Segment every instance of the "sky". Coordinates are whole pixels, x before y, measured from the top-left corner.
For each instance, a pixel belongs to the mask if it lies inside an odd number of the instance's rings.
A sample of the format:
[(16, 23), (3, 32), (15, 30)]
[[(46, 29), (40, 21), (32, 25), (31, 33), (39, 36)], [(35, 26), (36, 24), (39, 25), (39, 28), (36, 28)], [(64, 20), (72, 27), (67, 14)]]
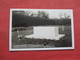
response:
[(65, 13), (67, 17), (69, 15), (71, 19), (73, 16), (73, 10), (71, 9), (13, 9), (15, 10), (19, 10), (17, 11), (21, 10), (26, 11), (31, 11), (35, 13), (37, 13), (39, 11), (44, 11), (48, 13), (49, 15), (50, 20), (51, 19), (56, 18), (60, 18), (60, 14), (64, 19), (64, 15)]
[(70, 16), (70, 18), (71, 18), (73, 14), (73, 13), (71, 9), (28, 9), (28, 11), (31, 11), (37, 13), (37, 11), (44, 11), (48, 13), (49, 15), (49, 17), (50, 19), (55, 18), (60, 18), (60, 13), (64, 19), (64, 14), (67, 13), (65, 14)]

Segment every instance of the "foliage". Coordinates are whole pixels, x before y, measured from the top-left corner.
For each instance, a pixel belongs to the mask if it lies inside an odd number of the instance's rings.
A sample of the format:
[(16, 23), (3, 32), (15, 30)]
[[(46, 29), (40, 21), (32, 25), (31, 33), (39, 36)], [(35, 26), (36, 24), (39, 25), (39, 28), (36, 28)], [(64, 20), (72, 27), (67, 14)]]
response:
[[(34, 26), (38, 26), (41, 25), (39, 26), (44, 25), (71, 25), (71, 19), (52, 19), (44, 18), (34, 17), (23, 15), (17, 14), (13, 14), (12, 17), (12, 26), (15, 27), (23, 27)], [(44, 12), (43, 16), (45, 14)], [(41, 12), (40, 14), (42, 14)]]

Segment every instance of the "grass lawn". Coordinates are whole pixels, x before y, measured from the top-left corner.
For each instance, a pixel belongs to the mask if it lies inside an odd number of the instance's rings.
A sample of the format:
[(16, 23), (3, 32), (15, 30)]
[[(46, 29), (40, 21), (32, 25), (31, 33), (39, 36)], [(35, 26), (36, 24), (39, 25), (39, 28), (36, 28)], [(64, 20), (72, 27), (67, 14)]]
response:
[(25, 30), (21, 30), (20, 33), (22, 35), (22, 39), (20, 41), (17, 37), (18, 35), (17, 31), (13, 31), (12, 34), (12, 48), (16, 49), (17, 48), (48, 48), (61, 47), (71, 47), (72, 45), (71, 32), (71, 27), (69, 26), (64, 26), (64, 30), (63, 32), (61, 26), (59, 26), (59, 33), (62, 34), (64, 33), (65, 35), (65, 37), (61, 38), (61, 39), (56, 41), (56, 40), (42, 39), (26, 38), (23, 38), (27, 35), (33, 34), (33, 30), (32, 29), (34, 28), (30, 27), (30, 28), (25, 27)]

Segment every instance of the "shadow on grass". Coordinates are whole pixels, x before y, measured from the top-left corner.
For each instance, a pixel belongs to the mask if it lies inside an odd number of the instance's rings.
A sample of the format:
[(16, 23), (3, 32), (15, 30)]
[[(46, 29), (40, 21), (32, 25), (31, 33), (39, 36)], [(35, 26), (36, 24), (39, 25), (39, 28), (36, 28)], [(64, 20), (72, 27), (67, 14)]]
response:
[[(14, 40), (12, 46), (14, 48), (14, 46), (18, 45), (21, 46), (22, 48), (25, 46), (27, 49), (28, 47), (31, 48), (33, 46), (33, 48), (38, 47), (40, 48), (41, 47), (41, 48), (45, 46), (50, 46), (50, 47), (71, 47), (72, 46), (71, 39), (69, 37), (63, 37), (63, 38), (61, 38), (60, 40), (50, 40), (50, 39), (34, 39), (34, 38), (24, 38), (20, 40), (15, 40), (15, 41)], [(68, 39), (70, 39), (69, 41)], [(40, 45), (42, 45), (40, 46)], [(43, 46), (41, 47), (41, 46)], [(25, 45), (26, 45), (26, 46)], [(29, 46), (28, 45), (29, 45)], [(23, 46), (23, 47), (22, 47)]]

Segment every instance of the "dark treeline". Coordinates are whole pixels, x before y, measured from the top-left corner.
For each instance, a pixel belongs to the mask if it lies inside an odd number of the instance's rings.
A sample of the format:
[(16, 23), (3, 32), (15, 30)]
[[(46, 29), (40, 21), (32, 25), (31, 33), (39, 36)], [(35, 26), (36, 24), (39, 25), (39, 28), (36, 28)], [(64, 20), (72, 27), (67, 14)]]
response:
[(12, 17), (12, 27), (22, 27), (35, 26), (48, 25), (71, 25), (71, 19), (47, 19), (35, 17), (28, 16), (16, 14), (13, 14)]

